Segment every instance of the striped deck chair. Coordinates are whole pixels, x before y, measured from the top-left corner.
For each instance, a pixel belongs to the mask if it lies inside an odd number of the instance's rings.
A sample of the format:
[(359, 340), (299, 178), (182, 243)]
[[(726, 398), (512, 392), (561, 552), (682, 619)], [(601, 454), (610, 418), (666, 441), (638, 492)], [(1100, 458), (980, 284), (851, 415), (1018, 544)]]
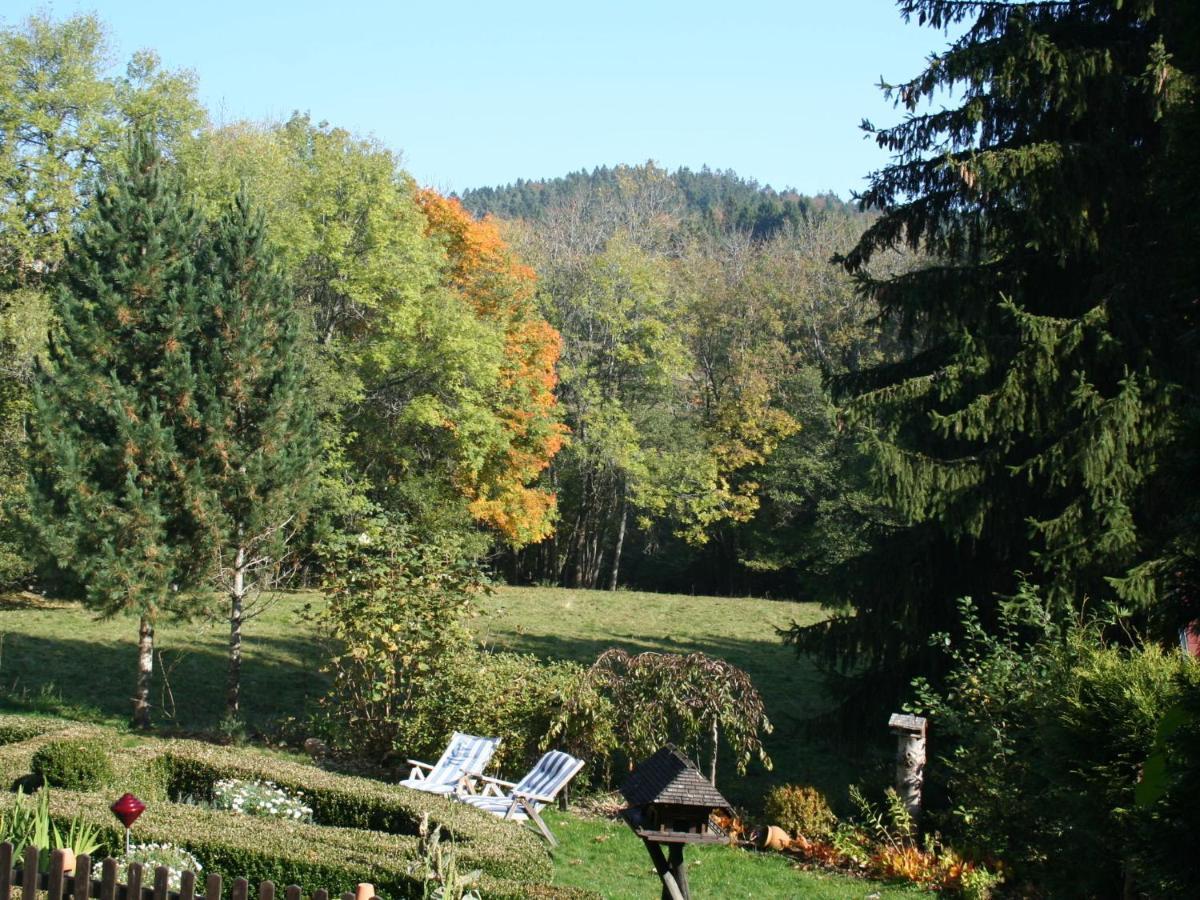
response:
[(503, 818), (521, 821), (531, 820), (552, 847), (558, 843), (538, 813), (546, 804), (552, 802), (567, 784), (584, 766), (584, 762), (560, 751), (548, 751), (519, 783), (513, 783), (485, 776), (479, 778), (484, 786), (480, 795), (458, 793), (457, 797), (460, 801)]
[(449, 795), (459, 791), (474, 792), (474, 780), (480, 775), (501, 742), (500, 738), (485, 738), (458, 732), (454, 732), (448, 746), (435, 765), (410, 759), (406, 761), (412, 766), (409, 777), (398, 783), (403, 786), (436, 794)]

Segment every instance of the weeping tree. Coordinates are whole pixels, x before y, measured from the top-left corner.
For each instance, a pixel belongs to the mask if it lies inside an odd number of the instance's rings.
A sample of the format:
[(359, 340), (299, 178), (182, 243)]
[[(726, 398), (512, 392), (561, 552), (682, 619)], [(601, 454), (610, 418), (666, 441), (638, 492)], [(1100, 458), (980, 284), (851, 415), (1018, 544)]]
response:
[(632, 655), (617, 647), (603, 652), (587, 673), (587, 684), (624, 713), (615, 723), (616, 739), (631, 765), (671, 742), (698, 754), (703, 744), (708, 745), (710, 782), (715, 785), (719, 747), (722, 737), (733, 754), (738, 774), (744, 774), (750, 761), (756, 757), (769, 770), (773, 765), (763, 746), (760, 734), (773, 731), (760, 695), (745, 671), (722, 659), (696, 652), (685, 655), (651, 652)]
[[(847, 614), (792, 634), (803, 649), (822, 648), (854, 675), (859, 695), (890, 701), (914, 673), (931, 667), (927, 635), (954, 628), (956, 598), (973, 595), (989, 620), (1000, 600), (1032, 581), (1065, 619), (1083, 602), (1111, 599), (1156, 621), (1172, 566), (1164, 564), (1177, 513), (1196, 488), (1164, 474), (1181, 451), (1180, 415), (1195, 396), (1194, 333), (1195, 266), (1179, 238), (1195, 234), (1196, 169), (1182, 120), (1194, 121), (1194, 26), (1184, 5), (1145, 0), (1023, 3), (908, 0), (899, 4), (904, 18), (962, 34), (910, 81), (886, 88), (907, 116), (891, 128), (865, 127), (894, 160), (873, 176), (861, 202), (882, 213), (841, 262), (913, 350), (901, 363), (874, 367), (842, 385), (877, 487), (898, 523), (880, 523), (870, 550), (844, 565), (840, 587)], [(915, 271), (881, 276), (873, 264), (884, 252), (906, 245), (934, 261)]]
[(200, 609), (208, 581), (215, 510), (194, 450), (205, 428), (196, 401), (200, 382), (191, 352), (200, 324), (201, 290), (193, 258), (201, 232), (200, 220), (182, 195), (179, 180), (149, 137), (132, 140), (124, 168), (108, 174), (95, 196), (93, 209), (66, 260), (55, 296), (56, 325), (50, 337), (47, 359), (36, 374), (30, 446), (32, 519), (46, 551), (64, 572), (78, 581), (86, 605), (104, 617), (130, 613), (140, 621), (133, 720), (140, 728), (149, 726), (155, 624), (164, 613), (184, 615)]

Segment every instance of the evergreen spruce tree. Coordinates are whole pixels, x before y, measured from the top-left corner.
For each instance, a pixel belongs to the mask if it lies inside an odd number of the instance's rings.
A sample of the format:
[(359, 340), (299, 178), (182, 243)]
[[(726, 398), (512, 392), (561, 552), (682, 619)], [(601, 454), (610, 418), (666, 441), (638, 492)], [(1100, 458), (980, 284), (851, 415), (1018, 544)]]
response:
[(149, 726), (154, 627), (162, 613), (190, 613), (202, 602), (195, 590), (207, 584), (214, 511), (191, 448), (203, 433), (195, 401), (198, 383), (190, 351), (197, 333), (199, 290), (193, 259), (200, 230), (197, 215), (183, 199), (177, 177), (148, 137), (131, 140), (125, 169), (108, 176), (66, 262), (55, 298), (57, 323), (50, 340), (48, 362), (36, 375), (31, 442), (31, 514), (46, 550), (80, 584), (87, 605), (104, 616), (130, 613), (139, 619), (138, 660), (133, 719), (140, 728)]
[(252, 213), (243, 194), (213, 227), (199, 259), (204, 285), (196, 358), (198, 381), (196, 403), (204, 427), (195, 452), (213, 505), (218, 510), (213, 535), (218, 583), (228, 598), (230, 632), (226, 707), (230, 717), (239, 715), (242, 626), (246, 617), (261, 609), (260, 601), (288, 578), (289, 543), (300, 529), (317, 485), (319, 443), (314, 415), (306, 391), (306, 350), (311, 344), (291, 292), (266, 245), (262, 218)]
[[(1172, 499), (1162, 464), (1179, 451), (1181, 398), (1195, 398), (1194, 367), (1180, 340), (1194, 326), (1196, 285), (1183, 271), (1176, 234), (1195, 234), (1195, 211), (1176, 199), (1195, 195), (1196, 172), (1179, 167), (1170, 146), (1174, 123), (1193, 114), (1193, 75), (1179, 61), (1196, 57), (1181, 23), (1185, 5), (1144, 0), (1105, 0), (1021, 3), (908, 0), (899, 4), (905, 19), (965, 32), (910, 82), (886, 88), (909, 115), (893, 128), (864, 127), (893, 155), (893, 163), (872, 176), (862, 202), (882, 214), (842, 262), (915, 350), (905, 363), (870, 370), (850, 385), (849, 418), (861, 428), (877, 486), (904, 524), (880, 529), (872, 552), (846, 566), (842, 583), (849, 614), (792, 635), (805, 648), (820, 646), (855, 674), (861, 695), (893, 701), (915, 671), (929, 668), (928, 635), (954, 626), (955, 598), (971, 594), (986, 610), (1029, 580), (1067, 617), (1081, 605), (1110, 599), (1150, 614), (1161, 611)], [(928, 254), (929, 266), (898, 277), (873, 278), (872, 257), (902, 243)], [(926, 112), (935, 100), (951, 106)]]

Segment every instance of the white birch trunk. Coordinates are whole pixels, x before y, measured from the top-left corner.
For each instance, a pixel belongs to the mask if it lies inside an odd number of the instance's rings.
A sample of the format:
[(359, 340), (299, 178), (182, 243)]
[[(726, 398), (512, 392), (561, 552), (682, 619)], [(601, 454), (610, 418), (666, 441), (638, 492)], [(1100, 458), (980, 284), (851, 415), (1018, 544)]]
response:
[(139, 620), (138, 662), (134, 701), (133, 723), (136, 728), (148, 729), (151, 723), (150, 710), (150, 688), (153, 666), (153, 653), (154, 627), (151, 619), (144, 614)]

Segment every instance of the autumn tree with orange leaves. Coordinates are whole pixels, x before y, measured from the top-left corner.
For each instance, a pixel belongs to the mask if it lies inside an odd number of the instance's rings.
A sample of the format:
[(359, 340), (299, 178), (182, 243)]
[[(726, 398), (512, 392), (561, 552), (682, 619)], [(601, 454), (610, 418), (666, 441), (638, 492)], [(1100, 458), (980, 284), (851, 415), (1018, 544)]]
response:
[(539, 541), (553, 532), (556, 510), (555, 494), (536, 485), (538, 477), (565, 442), (566, 428), (562, 425), (555, 392), (557, 380), (556, 366), (561, 350), (560, 334), (536, 313), (534, 271), (519, 260), (503, 240), (493, 218), (475, 220), (456, 199), (447, 198), (428, 188), (417, 193), (417, 200), (426, 217), (428, 237), (443, 244), (446, 256), (445, 275), (450, 287), (467, 301), (480, 318), (502, 330), (504, 355), (490, 405), (501, 427), (490, 435), (489, 445), (477, 448), (476, 464), (462, 468), (455, 481), (468, 499), (470, 514), (479, 522), (496, 530), (514, 547)]

